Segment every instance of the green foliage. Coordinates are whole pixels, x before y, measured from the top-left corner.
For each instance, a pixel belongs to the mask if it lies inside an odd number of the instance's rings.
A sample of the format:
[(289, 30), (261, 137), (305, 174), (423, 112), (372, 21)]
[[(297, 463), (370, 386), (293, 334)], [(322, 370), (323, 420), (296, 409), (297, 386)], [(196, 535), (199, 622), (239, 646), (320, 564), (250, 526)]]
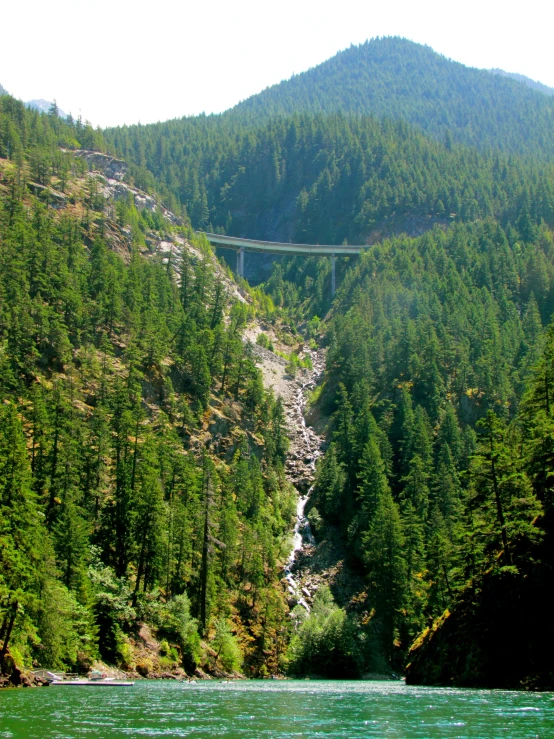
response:
[[(517, 414), (510, 425), (490, 411), (479, 423), (476, 449), (471, 459), (467, 492), (464, 497), (465, 513), (458, 513), (455, 536), (450, 535), (444, 518), (436, 510), (431, 523), (433, 534), (429, 544), (429, 563), (432, 576), (430, 602), (449, 606), (444, 617), (436, 620), (431, 630), (421, 635), (410, 651), (407, 678), (410, 682), (511, 687), (528, 684), (538, 688), (550, 686), (550, 668), (554, 646), (548, 623), (550, 608), (549, 597), (552, 587), (552, 536), (550, 482), (554, 469), (551, 450), (550, 372), (552, 361), (552, 323), (546, 332), (543, 351), (530, 376), (528, 386)], [(474, 655), (468, 663), (467, 654)]]
[(346, 485), (346, 478), (342, 465), (337, 461), (336, 444), (331, 444), (327, 452), (317, 467), (316, 481), (309, 501), (314, 504), (325, 518), (334, 523), (338, 522), (342, 507), (342, 495)]
[[(428, 622), (466, 597), (468, 591), (478, 593), (483, 579), (492, 574), (521, 578), (535, 559), (543, 561), (546, 555), (538, 553), (549, 527), (542, 528), (542, 515), (551, 508), (552, 424), (552, 328), (544, 334), (542, 326), (551, 320), (553, 306), (550, 299), (553, 277), (552, 233), (544, 224), (538, 232), (524, 234), (489, 222), (429, 233), (418, 239), (396, 239), (378, 245), (347, 271), (325, 328), (328, 345), (325, 390), (319, 401), (331, 415), (333, 440), (318, 467), (311, 501), (326, 524), (338, 525), (350, 552), (362, 565), (368, 587), (367, 609), (374, 614), (372, 636), (391, 665), (400, 665), (407, 648)], [(364, 629), (361, 617), (356, 628)]]
[[(516, 223), (525, 238), (544, 220), (550, 224), (554, 216), (554, 200), (550, 166), (526, 160), (517, 160), (501, 153), (477, 152), (459, 145), (449, 147), (428, 138), (405, 122), (339, 115), (296, 115), (291, 118), (274, 118), (254, 128), (221, 118), (182, 119), (153, 127), (126, 127), (105, 132), (114, 147), (128, 159), (134, 177), (177, 196), (186, 206), (195, 227), (260, 238), (308, 243), (365, 243), (377, 229), (386, 234), (425, 230), (437, 222), (470, 221), (491, 217)], [(321, 275), (320, 259), (303, 257), (303, 275), (286, 285), (276, 270), (268, 284), (268, 292), (277, 307), (289, 304), (299, 295), (316, 295), (315, 310), (321, 316), (327, 311), (324, 299), (329, 292), (330, 266), (325, 259), (326, 273)], [(268, 203), (279, 213), (280, 233), (270, 232), (261, 220)], [(133, 162), (136, 146), (146, 147), (146, 171)], [(170, 142), (161, 160), (155, 143), (162, 136)], [(199, 200), (207, 203), (200, 220), (195, 219)]]
[(364, 556), (376, 594), (376, 600), (383, 623), (383, 639), (386, 656), (390, 661), (393, 657), (393, 646), (397, 638), (403, 609), (405, 602), (406, 576), (405, 545), (400, 514), (390, 492), (386, 491), (379, 499), (367, 533), (363, 538)]
[(97, 561), (89, 569), (89, 575), (93, 591), (93, 605), (92, 612), (98, 628), (99, 651), (102, 658), (112, 663), (118, 662), (124, 642), (124, 632), (129, 630), (136, 618), (136, 613), (131, 604), (131, 591), (129, 585), (122, 579), (117, 579), (112, 569), (108, 567), (104, 567)]
[(275, 351), (273, 345), (269, 338), (266, 334), (262, 332), (256, 338), (256, 344), (271, 351)]
[[(250, 98), (221, 116), (186, 118), (148, 126), (126, 126), (104, 132), (107, 140), (128, 161), (135, 181), (144, 188), (155, 186), (187, 207), (194, 227), (254, 238), (312, 243), (372, 243), (387, 234), (420, 233), (436, 223), (468, 222), (493, 217), (515, 226), (526, 241), (540, 228), (542, 218), (552, 225), (554, 212), (551, 160), (554, 153), (553, 100), (512, 80), (449, 61), (429, 49), (400, 38), (377, 39), (344, 51), (318, 67)], [(329, 260), (303, 259), (302, 275), (294, 274), (301, 262), (294, 259), (286, 281), (276, 268), (267, 286), (272, 305), (264, 305), (267, 312), (309, 299), (318, 316), (327, 313), (330, 275)]]
[[(227, 114), (98, 132), (81, 122), (35, 113), (5, 94), (0, 100), (0, 627), (24, 662), (76, 669), (98, 656), (129, 666), (129, 635), (144, 621), (159, 631), (168, 667), (179, 654), (187, 671), (209, 659), (199, 635), (209, 638), (219, 666), (260, 676), (282, 665), (286, 614), (279, 569), (294, 511), (294, 494), (284, 474), (288, 443), (283, 402), (266, 393), (243, 330), (255, 310), (273, 324), (280, 316), (301, 318), (309, 344), (322, 337), (328, 346), (325, 389), (313, 397), (332, 418), (329, 450), (318, 464), (308, 515), (316, 531), (336, 524), (367, 583), (366, 611), (345, 613), (321, 587), (309, 616), (295, 608), (288, 660), (293, 673), (337, 677), (358, 675), (367, 664), (398, 664), (423, 625), (468, 596), (477, 600), (487, 577), (514, 583), (530, 574), (530, 563), (548, 560), (554, 472), (553, 332), (542, 333), (554, 311), (554, 190), (552, 176), (552, 101), (509, 80), (451, 63), (429, 50), (399, 39), (381, 39), (348, 50), (313, 71), (264, 92)], [(264, 288), (250, 291), (254, 307), (232, 302), (211, 267), (212, 249), (201, 233), (167, 263), (147, 253), (148, 233), (172, 231), (160, 212), (138, 211), (131, 197), (107, 204), (95, 177), (85, 178), (86, 162), (71, 155), (73, 148), (104, 150), (107, 143), (129, 161), (129, 179), (146, 190), (157, 190), (199, 229), (315, 243), (377, 243), (360, 257), (338, 260), (338, 294), (331, 308), (329, 259), (297, 258), (276, 262)], [(291, 322), (278, 339), (293, 348), (299, 338)], [(294, 352), (286, 358), (292, 375), (308, 363)], [(424, 232), (419, 238), (382, 236)], [(257, 343), (274, 349), (263, 333)], [(127, 235), (113, 248), (115, 233)]]
[(300, 112), (357, 114), (410, 121), (451, 147), (453, 141), (459, 141), (481, 148), (496, 148), (517, 153), (552, 156), (552, 99), (513, 80), (481, 70), (466, 67), (434, 52), (431, 48), (396, 36), (371, 39), (358, 46), (352, 46), (312, 69), (271, 87), (240, 103), (226, 114), (230, 118), (249, 121), (253, 124), (277, 115), (289, 115)]
[[(256, 671), (264, 648), (276, 653), (285, 616), (278, 564), (294, 512), (293, 495), (282, 471), (288, 443), (282, 404), (266, 393), (250, 347), (241, 338), (251, 309), (229, 301), (226, 289), (213, 270), (211, 247), (199, 236), (192, 255), (185, 246), (172, 264), (139, 253), (146, 232), (172, 229), (156, 215), (137, 211), (130, 198), (101, 209), (91, 177), (76, 210), (50, 207), (22, 186), (29, 170), (56, 189), (62, 178), (51, 162), (67, 124), (47, 121), (4, 96), (0, 101), (0, 142), (17, 133), (19, 158), (2, 148), (0, 163), (0, 315), (0, 628), (14, 621), (10, 642), (26, 662), (67, 669), (83, 668), (99, 655), (112, 664), (130, 665), (129, 638), (143, 621), (159, 631), (172, 647), (164, 658), (174, 660), (176, 647), (188, 671), (205, 660), (198, 629), (227, 616), (247, 591), (253, 598), (253, 613), (244, 613), (238, 623), (250, 648), (245, 668)], [(205, 466), (195, 451), (206, 443), (205, 431), (215, 418), (214, 405), (225, 421), (223, 434), (215, 429), (206, 447), (211, 479), (206, 485)], [(65, 183), (78, 200), (76, 177), (85, 174), (81, 162), (69, 156)], [(132, 243), (125, 257), (113, 249), (112, 234), (130, 226)], [(236, 669), (245, 656), (227, 645), (221, 657)], [(235, 486), (244, 454), (247, 468), (247, 496)], [(262, 622), (274, 624), (263, 642), (255, 643)], [(233, 459), (233, 445), (246, 438), (241, 453)], [(258, 602), (270, 604), (268, 614), (257, 610)]]
[(215, 633), (211, 643), (212, 648), (215, 650), (215, 657), (221, 664), (224, 669), (229, 672), (237, 671), (241, 668), (242, 662), (242, 654), (239, 645), (226, 620), (222, 618), (217, 621), (215, 625)]
[(40, 593), (40, 608), (37, 620), (37, 630), (41, 640), (40, 647), (40, 655), (41, 663), (55, 668), (75, 667), (84, 662), (90, 663), (98, 654), (96, 642), (96, 629), (91, 612), (77, 601), (74, 595), (55, 579), (50, 579)]
[(323, 585), (318, 590), (314, 599), (313, 608), (307, 618), (303, 619), (291, 641), (288, 654), (289, 668), (294, 675), (313, 675), (329, 678), (339, 678), (354, 677), (358, 675), (358, 669), (355, 640), (352, 625), (347, 616), (346, 612), (335, 604), (328, 586)]

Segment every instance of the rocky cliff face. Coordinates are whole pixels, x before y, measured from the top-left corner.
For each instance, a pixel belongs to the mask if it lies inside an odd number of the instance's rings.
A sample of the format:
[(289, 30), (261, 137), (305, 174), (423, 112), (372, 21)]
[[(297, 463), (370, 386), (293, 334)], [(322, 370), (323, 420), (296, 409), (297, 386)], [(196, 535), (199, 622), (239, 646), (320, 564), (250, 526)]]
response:
[(146, 209), (152, 212), (159, 211), (167, 221), (174, 225), (182, 225), (182, 220), (149, 194), (124, 182), (128, 169), (126, 162), (117, 158), (97, 151), (85, 150), (78, 150), (71, 152), (76, 159), (82, 159), (86, 161), (93, 177), (102, 180), (104, 196), (115, 201), (128, 197), (129, 193), (133, 196), (135, 206), (139, 209)]
[(76, 158), (84, 159), (88, 164), (90, 169), (101, 172), (108, 177), (120, 181), (122, 181), (128, 169), (127, 165), (124, 161), (97, 151), (85, 150), (75, 150), (73, 153)]

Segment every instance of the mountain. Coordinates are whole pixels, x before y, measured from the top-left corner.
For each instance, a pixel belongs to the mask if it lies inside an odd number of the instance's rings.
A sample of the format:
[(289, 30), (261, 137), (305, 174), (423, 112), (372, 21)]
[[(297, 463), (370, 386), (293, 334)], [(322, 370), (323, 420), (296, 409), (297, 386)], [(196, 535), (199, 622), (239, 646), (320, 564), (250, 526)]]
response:
[[(42, 99), (33, 99), (24, 103), (26, 107), (40, 112), (47, 113), (52, 109), (52, 105), (56, 105), (57, 113), (60, 118), (65, 118), (68, 116), (65, 112), (58, 108), (55, 102), (49, 101)], [(5, 95), (9, 95), (8, 91), (0, 84), (0, 96)]]
[(324, 383), (315, 392), (308, 418), (325, 430), (329, 447), (318, 463), (315, 483), (305, 510), (317, 536), (315, 551), (302, 558), (303, 577), (313, 578), (339, 536), (347, 552), (340, 557), (365, 579), (354, 591), (335, 593), (351, 617), (361, 647), (377, 643), (396, 670), (409, 662), (405, 678), (413, 684), (552, 689), (554, 644), (549, 597), (553, 584), (554, 509), (552, 439), (554, 424), (551, 403), (554, 379), (554, 234), (552, 223), (536, 225), (524, 211), (515, 223), (503, 227), (492, 218), (436, 228), (413, 240), (404, 236), (383, 240), (358, 258), (337, 260), (337, 295), (330, 301), (330, 260), (298, 257), (275, 266), (263, 289), (282, 313), (306, 326), (308, 338), (317, 337), (327, 349)]
[(322, 113), (352, 113), (406, 120), (441, 140), (448, 131), (454, 140), (480, 148), (496, 148), (509, 152), (554, 157), (554, 100), (509, 78), (465, 66), (445, 58), (428, 47), (398, 37), (374, 39), (358, 46), (352, 46), (314, 68), (271, 87), (233, 107), (226, 115), (255, 122), (277, 115), (288, 115), (299, 112)]
[(515, 73), (510, 73), (498, 68), (490, 69), (490, 73), (510, 78), (522, 83), (535, 90), (547, 95), (554, 96), (554, 88), (547, 86), (540, 82), (533, 80), (527, 76)]
[[(489, 222), (437, 229), (417, 239), (390, 239), (343, 268), (336, 299), (322, 325), (328, 350), (325, 380), (313, 417), (328, 419), (329, 449), (319, 464), (307, 516), (318, 523), (317, 541), (330, 541), (329, 530), (340, 531), (350, 554), (363, 570), (366, 584), (359, 596), (350, 598), (363, 625), (363, 614), (376, 612), (365, 631), (366, 639), (377, 638), (399, 668), (413, 639), (418, 638), (407, 660), (412, 663), (407, 675), (412, 683), (516, 688), (525, 685), (551, 689), (554, 640), (549, 624), (548, 594), (552, 586), (552, 462), (550, 440), (554, 422), (549, 407), (554, 331), (543, 332), (552, 321), (554, 280), (553, 231), (547, 228), (518, 233)], [(302, 311), (309, 300), (317, 300), (318, 284), (328, 285), (328, 264), (297, 260), (286, 269), (276, 271), (266, 289), (284, 309)]]
[(340, 243), (370, 242), (401, 232), (416, 236), (438, 223), (489, 217), (515, 221), (525, 202), (535, 211), (535, 221), (550, 220), (552, 198), (549, 162), (554, 153), (554, 100), (509, 78), (466, 67), (442, 57), (429, 48), (398, 38), (383, 38), (345, 50), (318, 67), (268, 89), (221, 115), (192, 117), (149, 125), (122, 126), (105, 131), (106, 141), (130, 163), (130, 175), (140, 187), (158, 189), (174, 211), (185, 207), (194, 227), (222, 231), (233, 235), (271, 240)]
[[(552, 586), (554, 327), (554, 181), (552, 167), (551, 98), (511, 79), (464, 67), (403, 39), (380, 39), (355, 48), (222, 114), (100, 131), (31, 110), (9, 97), (0, 98), (0, 444), (1, 616), (6, 625), (24, 611), (12, 639), (23, 660), (78, 667), (98, 654), (148, 674), (148, 662), (137, 648), (154, 628), (166, 664), (220, 668), (240, 664), (255, 677), (286, 668), (303, 675), (349, 676), (403, 669), (411, 682), (551, 688), (554, 647), (547, 598)], [(310, 614), (278, 584), (295, 502), (282, 467), (288, 453), (282, 404), (266, 393), (242, 329), (252, 315), (257, 315), (260, 344), (269, 354), (280, 326), (286, 372), (298, 372), (297, 339), (327, 355), (322, 381), (309, 395), (307, 410), (325, 440), (305, 511), (316, 538), (296, 562), (313, 604)], [(284, 259), (245, 303), (226, 308), (225, 282), (204, 238), (189, 229), (193, 226), (270, 239), (372, 243), (361, 256), (336, 260), (337, 293), (330, 298), (330, 259)], [(304, 458), (292, 449), (292, 467)]]
[(57, 113), (60, 118), (66, 118), (67, 114), (57, 107), (56, 102), (49, 101), (42, 99), (34, 99), (24, 103), (27, 107), (40, 112), (47, 113), (51, 110), (53, 105), (56, 106)]
[(228, 117), (201, 117), (153, 125), (124, 127), (105, 131), (106, 140), (130, 163), (130, 173), (139, 187), (161, 189), (173, 209), (185, 206), (195, 228), (223, 231), (231, 235), (270, 240), (315, 243), (371, 243), (388, 235), (404, 232), (417, 236), (439, 222), (465, 221), (492, 216), (506, 221), (518, 219), (520, 209), (527, 203), (536, 221), (551, 219), (554, 212), (554, 195), (548, 164), (516, 160), (501, 152), (487, 153), (453, 143), (446, 134), (446, 142), (437, 141), (406, 122), (336, 114), (300, 114), (263, 121), (256, 126)]

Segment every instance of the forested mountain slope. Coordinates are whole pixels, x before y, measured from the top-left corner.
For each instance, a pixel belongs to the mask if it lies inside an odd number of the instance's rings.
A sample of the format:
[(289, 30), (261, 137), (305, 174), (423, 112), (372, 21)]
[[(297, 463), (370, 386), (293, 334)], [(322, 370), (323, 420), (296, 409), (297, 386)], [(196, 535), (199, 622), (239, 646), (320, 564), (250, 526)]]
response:
[(109, 145), (129, 162), (132, 179), (141, 187), (162, 189), (169, 203), (183, 203), (195, 227), (255, 238), (313, 243), (372, 242), (385, 235), (402, 232), (418, 235), (437, 222), (467, 221), (492, 216), (504, 222), (516, 220), (527, 211), (536, 223), (553, 218), (552, 165), (525, 162), (502, 153), (482, 154), (463, 146), (436, 142), (406, 123), (343, 115), (295, 115), (290, 118), (278, 118), (255, 128), (226, 118), (202, 117), (147, 126), (131, 126), (104, 132)]
[[(300, 674), (362, 675), (374, 666), (403, 668), (411, 645), (411, 681), (549, 686), (552, 641), (542, 620), (538, 637), (525, 641), (532, 617), (523, 605), (510, 624), (515, 639), (512, 669), (497, 665), (497, 642), (481, 635), (500, 632), (501, 612), (490, 604), (528, 601), (543, 615), (551, 585), (551, 393), (554, 278), (553, 100), (512, 80), (465, 68), (402, 39), (381, 39), (344, 52), (318, 68), (263, 93), (223, 115), (100, 131), (27, 110), (7, 96), (0, 99), (1, 228), (0, 317), (0, 489), (4, 508), (0, 592), (3, 623), (21, 660), (75, 666), (99, 654), (132, 668), (144, 623), (164, 638), (164, 664), (245, 670), (252, 676), (278, 670), (292, 628), (292, 667)], [(328, 348), (325, 381), (310, 400), (330, 446), (319, 464), (308, 510), (317, 538), (334, 531), (361, 586), (347, 594), (323, 587), (309, 616), (302, 610), (290, 622), (278, 578), (295, 497), (282, 472), (287, 446), (282, 405), (265, 392), (242, 332), (251, 310), (240, 300), (227, 312), (225, 285), (202, 237), (192, 240), (191, 225), (256, 238), (334, 243), (373, 243), (362, 257), (340, 260), (336, 301), (329, 299), (329, 259), (292, 259), (275, 266), (261, 301), (268, 326), (280, 319)], [(125, 183), (89, 175), (74, 149), (101, 150), (126, 158)], [(145, 207), (147, 190), (178, 214), (170, 225), (161, 206)], [(476, 657), (454, 673), (447, 664), (461, 665), (466, 652)]]
[(490, 70), (491, 73), (510, 78), (522, 83), (535, 90), (547, 95), (554, 96), (554, 88), (550, 87), (521, 74), (507, 72), (501, 69), (496, 68)]
[(514, 153), (551, 158), (554, 153), (554, 100), (512, 79), (491, 74), (487, 71), (470, 68), (441, 56), (428, 47), (397, 37), (376, 38), (359, 46), (352, 46), (314, 68), (273, 86), (235, 106), (226, 115), (255, 123), (275, 115), (289, 115), (300, 112), (361, 114), (409, 121), (440, 140), (448, 136), (454, 140), (482, 149), (492, 148)]
[(527, 209), (536, 223), (552, 218), (552, 165), (549, 160), (554, 152), (554, 100), (513, 80), (453, 63), (427, 48), (402, 39), (384, 37), (346, 50), (318, 67), (261, 93), (219, 116), (201, 116), (149, 125), (124, 126), (103, 132), (110, 147), (130, 164), (130, 175), (139, 187), (159, 190), (170, 207), (180, 212), (184, 207), (195, 228), (223, 231), (232, 235), (273, 240), (321, 243), (363, 243), (404, 232), (415, 237), (439, 222), (468, 221), (492, 216), (504, 223), (513, 222)]
[(241, 338), (251, 308), (231, 297), (206, 242), (168, 221), (156, 203), (89, 169), (69, 148), (103, 148), (102, 136), (78, 124), (28, 110), (10, 97), (0, 98), (0, 604), (0, 671), (20, 680), (14, 666), (85, 669), (99, 656), (124, 668), (147, 674), (181, 668), (259, 674), (279, 670), (287, 624), (279, 561), (286, 556), (296, 497), (282, 470), (287, 446), (281, 403), (265, 392), (248, 345)]
[(549, 481), (550, 379), (541, 402), (537, 391), (551, 364), (549, 343), (540, 368), (545, 328), (552, 320), (554, 287), (552, 100), (518, 82), (451, 62), (428, 49), (400, 39), (380, 39), (343, 52), (319, 67), (249, 99), (225, 115), (106, 131), (107, 141), (130, 162), (132, 177), (144, 187), (159, 187), (185, 205), (194, 225), (257, 238), (334, 243), (368, 241), (376, 245), (358, 259), (339, 260), (339, 292), (331, 306), (328, 260), (296, 258), (276, 266), (265, 287), (281, 314), (291, 321), (304, 321), (308, 337), (320, 337), (328, 347), (325, 385), (314, 394), (314, 413), (327, 422), (328, 450), (318, 466), (316, 484), (307, 507), (317, 538), (326, 543), (331, 530), (341, 537), (352, 567), (365, 583), (354, 592), (325, 591), (293, 638), (293, 667), (301, 674), (358, 675), (385, 662), (401, 669), (412, 643), (410, 681), (489, 685), (552, 685), (549, 664), (554, 645), (543, 620), (538, 638), (526, 639), (532, 615), (524, 606), (509, 623), (513, 636), (512, 661), (498, 660), (500, 641), (482, 635), (507, 633), (500, 620), (510, 600), (527, 599), (540, 614), (547, 611), (545, 595), (552, 585)]
[[(326, 530), (339, 530), (352, 560), (364, 573), (365, 587), (343, 605), (353, 633), (352, 653), (366, 665), (376, 643), (399, 669), (413, 640), (437, 618), (436, 626), (411, 650), (409, 680), (416, 682), (514, 687), (552, 685), (550, 662), (554, 646), (547, 624), (548, 596), (552, 586), (552, 537), (550, 484), (552, 331), (544, 338), (554, 310), (554, 234), (547, 226), (506, 230), (490, 221), (435, 230), (417, 239), (397, 238), (375, 246), (345, 269), (335, 302), (322, 326), (328, 347), (325, 384), (314, 399), (316, 416), (331, 417), (327, 430), (330, 446), (319, 465), (308, 512), (319, 540), (330, 540)], [(320, 308), (317, 288), (327, 276), (326, 260), (297, 261), (276, 270), (265, 288), (286, 311), (308, 316)], [(318, 321), (311, 319), (308, 330), (317, 331)]]

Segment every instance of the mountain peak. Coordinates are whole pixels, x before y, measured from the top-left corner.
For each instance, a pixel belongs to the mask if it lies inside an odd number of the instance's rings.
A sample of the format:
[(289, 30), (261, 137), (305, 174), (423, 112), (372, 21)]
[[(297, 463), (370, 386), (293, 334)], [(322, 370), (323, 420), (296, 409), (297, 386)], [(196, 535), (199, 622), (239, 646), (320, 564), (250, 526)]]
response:
[(25, 103), (26, 107), (40, 111), (38, 112), (48, 113), (52, 110), (52, 106), (55, 105), (57, 109), (58, 116), (62, 118), (66, 118), (67, 114), (63, 111), (57, 107), (56, 101), (48, 101), (44, 99), (33, 99)]
[[(445, 57), (431, 48), (400, 37), (380, 37), (343, 50), (327, 61), (307, 71), (266, 89), (235, 106), (224, 114), (250, 121), (300, 113), (340, 113), (406, 120), (442, 141), (447, 133), (456, 141), (483, 149), (498, 148), (517, 153), (536, 152), (544, 147), (544, 134), (554, 142), (554, 100), (515, 79), (466, 66)], [(550, 154), (554, 154), (554, 143), (547, 145)]]

